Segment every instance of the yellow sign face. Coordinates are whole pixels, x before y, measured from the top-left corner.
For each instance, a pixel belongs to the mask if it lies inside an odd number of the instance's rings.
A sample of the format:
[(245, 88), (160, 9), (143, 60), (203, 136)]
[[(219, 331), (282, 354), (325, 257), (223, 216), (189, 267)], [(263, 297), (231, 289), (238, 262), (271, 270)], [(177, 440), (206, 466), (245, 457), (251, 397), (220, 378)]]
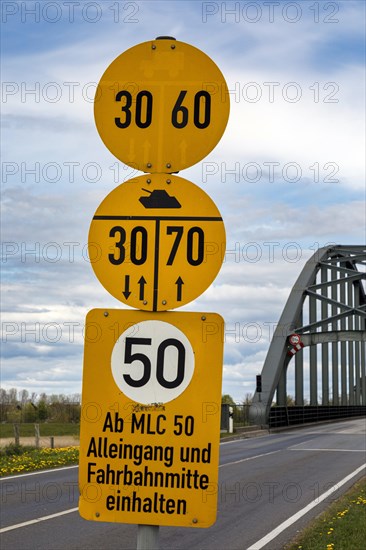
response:
[(80, 445), (79, 480), (80, 493), (79, 508), (80, 515), (87, 520), (192, 527), (208, 527), (215, 522), (217, 505), (223, 341), (223, 320), (218, 314), (178, 312), (151, 313), (131, 310), (108, 310), (96, 309), (89, 312), (86, 319)]
[(111, 192), (98, 207), (91, 224), (89, 235), (89, 257), (96, 275), (101, 283), (114, 297), (130, 306), (149, 311), (162, 311), (179, 307), (200, 296), (214, 280), (222, 264), (225, 251), (225, 230), (223, 220), (215, 204), (204, 191), (189, 181), (179, 177), (165, 174), (151, 174), (126, 181)]
[(111, 153), (126, 164), (144, 172), (165, 173), (176, 172), (193, 165), (208, 155), (221, 139), (229, 117), (229, 97), (227, 85), (221, 72), (213, 61), (200, 50), (188, 44), (172, 39), (157, 39), (134, 46), (118, 56), (105, 71), (97, 87), (94, 106), (95, 122), (102, 140)]

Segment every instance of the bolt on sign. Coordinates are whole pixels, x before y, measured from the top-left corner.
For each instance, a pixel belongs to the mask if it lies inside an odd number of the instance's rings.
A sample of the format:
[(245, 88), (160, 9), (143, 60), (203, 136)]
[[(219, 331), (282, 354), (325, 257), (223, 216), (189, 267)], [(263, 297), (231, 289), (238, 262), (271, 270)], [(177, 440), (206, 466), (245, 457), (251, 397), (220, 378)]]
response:
[(87, 520), (193, 527), (209, 527), (216, 519), (219, 448), (219, 432), (224, 321), (220, 316), (213, 313), (169, 312), (155, 313), (133, 310), (110, 310), (96, 309), (89, 312), (86, 322), (79, 473), (80, 491), (79, 512)]
[(104, 287), (117, 299), (129, 305), (143, 310), (160, 311), (176, 308), (189, 302), (201, 295), (214, 280), (222, 264), (225, 251), (225, 230), (222, 218), (215, 204), (204, 191), (189, 181), (176, 176), (163, 174), (149, 174), (132, 179), (113, 190), (103, 201), (94, 215), (89, 232), (89, 255), (95, 274)]
[(103, 75), (97, 87), (94, 108), (96, 125), (101, 138), (113, 155), (126, 164), (144, 172), (176, 172), (193, 165), (207, 156), (220, 140), (227, 124), (229, 113), (229, 95), (227, 85), (221, 71), (208, 56), (197, 48), (169, 37), (138, 44), (124, 52), (113, 61)]

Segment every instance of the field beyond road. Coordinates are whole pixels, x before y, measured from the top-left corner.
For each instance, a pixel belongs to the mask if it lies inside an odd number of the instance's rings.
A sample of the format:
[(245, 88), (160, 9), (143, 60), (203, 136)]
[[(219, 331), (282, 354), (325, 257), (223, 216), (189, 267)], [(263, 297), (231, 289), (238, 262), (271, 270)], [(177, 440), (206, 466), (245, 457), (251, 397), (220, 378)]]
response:
[[(78, 436), (63, 435), (65, 436), (54, 436), (54, 447), (59, 447), (78, 446), (80, 442)], [(26, 436), (20, 438), (20, 444), (24, 446), (35, 446), (35, 437)], [(51, 446), (50, 437), (42, 437), (42, 435), (39, 439), (39, 446), (42, 448), (46, 448)], [(0, 447), (2, 448), (10, 444), (14, 444), (14, 437), (10, 438), (0, 438)]]
[[(19, 438), (19, 444), (23, 446), (37, 446), (36, 437), (36, 424), (39, 428), (39, 448), (53, 447), (63, 447), (79, 445), (79, 439), (80, 425), (76, 423), (61, 423), (45, 422), (40, 424), (30, 423), (20, 423), (16, 425), (18, 430)], [(15, 444), (15, 426), (11, 423), (0, 424), (0, 449), (10, 444)], [(51, 439), (53, 437), (53, 446)]]

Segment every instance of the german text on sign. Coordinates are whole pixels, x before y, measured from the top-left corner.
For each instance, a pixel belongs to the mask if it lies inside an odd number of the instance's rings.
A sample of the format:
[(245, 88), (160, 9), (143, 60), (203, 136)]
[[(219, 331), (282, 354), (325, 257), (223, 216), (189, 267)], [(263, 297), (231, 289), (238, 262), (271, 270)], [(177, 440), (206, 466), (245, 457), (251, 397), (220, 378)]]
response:
[(216, 521), (220, 415), (223, 340), (223, 320), (219, 315), (211, 313), (168, 312), (154, 313), (130, 310), (96, 310), (89, 312), (86, 322), (86, 336), (84, 360), (79, 474), (80, 496), (79, 511), (86, 520), (207, 527)]

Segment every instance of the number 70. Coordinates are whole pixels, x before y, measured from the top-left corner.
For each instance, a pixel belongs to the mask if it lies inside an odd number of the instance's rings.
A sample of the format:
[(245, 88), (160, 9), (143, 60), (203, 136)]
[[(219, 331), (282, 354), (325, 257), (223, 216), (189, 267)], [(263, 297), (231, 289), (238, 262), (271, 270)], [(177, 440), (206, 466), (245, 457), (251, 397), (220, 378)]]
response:
[[(131, 231), (129, 247), (129, 257), (132, 263), (136, 265), (141, 265), (146, 262), (148, 254), (148, 233), (146, 228), (142, 226), (136, 226)], [(187, 231), (186, 256), (188, 263), (193, 266), (199, 266), (204, 260), (204, 250), (205, 238), (203, 229), (197, 226), (193, 226)], [(116, 250), (113, 253), (108, 255), (109, 261), (114, 265), (120, 265), (125, 261), (126, 255), (126, 241), (127, 237), (126, 230), (120, 226), (115, 226), (109, 231), (109, 236), (113, 238), (119, 238), (115, 243)], [(168, 226), (166, 229), (166, 234), (175, 236), (166, 265), (172, 265), (174, 261), (184, 233), (184, 226)]]

